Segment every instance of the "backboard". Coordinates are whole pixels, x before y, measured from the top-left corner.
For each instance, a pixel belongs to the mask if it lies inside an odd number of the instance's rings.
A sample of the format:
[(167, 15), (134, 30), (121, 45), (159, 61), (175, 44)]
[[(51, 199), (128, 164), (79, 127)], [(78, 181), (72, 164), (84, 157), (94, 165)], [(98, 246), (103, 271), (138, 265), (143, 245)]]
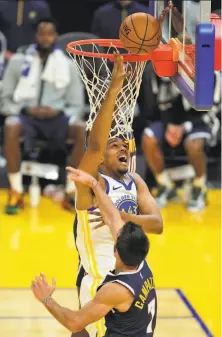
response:
[[(221, 28), (219, 16), (216, 26), (211, 16), (211, 1), (206, 0), (202, 1), (195, 1), (187, 0), (183, 1), (173, 0), (174, 7), (167, 16), (164, 23), (162, 31), (162, 43), (166, 44), (171, 42), (171, 45), (179, 51), (179, 61), (176, 75), (171, 78), (183, 95), (196, 110), (210, 110), (213, 104), (214, 84), (214, 70), (221, 70), (221, 65), (220, 56), (218, 55), (220, 47), (216, 50), (214, 45), (218, 46), (214, 41), (221, 42), (221, 35), (219, 38)], [(153, 11), (154, 16), (158, 18), (169, 2), (165, 0), (150, 0), (151, 9), (151, 14)], [(220, 65), (217, 64), (219, 59)]]

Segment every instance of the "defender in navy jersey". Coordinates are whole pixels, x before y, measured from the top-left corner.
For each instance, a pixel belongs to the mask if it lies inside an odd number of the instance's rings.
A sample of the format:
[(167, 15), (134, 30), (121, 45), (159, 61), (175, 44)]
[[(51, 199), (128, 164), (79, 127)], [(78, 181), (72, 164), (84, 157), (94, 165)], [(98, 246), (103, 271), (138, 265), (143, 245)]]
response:
[(55, 289), (55, 282), (54, 280), (52, 286), (48, 285), (45, 275), (41, 273), (32, 284), (32, 290), (37, 299), (41, 301), (52, 315), (64, 326), (74, 333), (81, 331), (89, 325), (99, 321), (105, 316), (106, 330), (105, 336), (110, 337), (153, 337), (154, 330), (156, 325), (157, 301), (153, 275), (145, 259), (149, 250), (149, 241), (142, 227), (132, 222), (124, 222), (121, 217), (119, 212), (98, 181), (94, 177), (83, 171), (73, 169), (70, 178), (91, 188), (95, 195), (98, 205), (105, 222), (109, 228), (112, 234), (114, 242), (114, 252), (116, 260), (114, 272), (109, 272), (100, 286), (94, 298), (78, 311), (73, 311), (60, 306), (53, 300), (51, 296)]
[(121, 335), (126, 336), (146, 336), (152, 337), (156, 324), (157, 300), (155, 286), (152, 273), (146, 261), (144, 260), (135, 272), (126, 272), (115, 274), (115, 270), (109, 273), (103, 282), (99, 289), (104, 285), (110, 282), (116, 282), (124, 286), (132, 293), (134, 300), (129, 310), (125, 312), (121, 312), (116, 309), (114, 309), (105, 316), (105, 323), (107, 330), (106, 336), (117, 336)]

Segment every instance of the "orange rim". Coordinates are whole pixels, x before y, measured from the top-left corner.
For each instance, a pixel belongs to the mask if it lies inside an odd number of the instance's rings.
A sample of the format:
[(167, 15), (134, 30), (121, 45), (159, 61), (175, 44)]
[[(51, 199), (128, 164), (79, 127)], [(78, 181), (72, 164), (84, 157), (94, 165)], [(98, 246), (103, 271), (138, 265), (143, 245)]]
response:
[[(113, 54), (90, 52), (88, 52), (76, 49), (77, 46), (80, 45), (97, 44), (98, 46), (105, 47), (112, 47), (112, 46), (117, 48), (124, 49), (123, 45), (119, 39), (90, 39), (86, 40), (81, 40), (72, 42), (67, 45), (67, 51), (72, 54), (75, 54), (80, 56), (84, 56), (98, 58), (107, 58), (111, 60), (113, 62), (114, 58)], [(158, 50), (162, 51), (161, 45), (159, 45), (155, 50), (149, 53), (145, 54), (136, 55), (128, 53), (124, 54), (125, 53), (121, 54), (123, 57), (124, 61), (131, 62), (138, 62), (152, 60), (153, 58), (153, 52), (157, 51)]]

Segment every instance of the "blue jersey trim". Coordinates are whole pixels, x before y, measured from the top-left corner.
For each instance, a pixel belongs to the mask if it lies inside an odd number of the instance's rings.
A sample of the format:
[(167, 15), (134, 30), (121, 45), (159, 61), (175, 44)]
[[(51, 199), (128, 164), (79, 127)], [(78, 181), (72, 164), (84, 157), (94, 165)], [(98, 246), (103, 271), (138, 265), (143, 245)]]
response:
[[(104, 179), (105, 185), (105, 191), (108, 196), (110, 189), (109, 183), (103, 176), (102, 178)], [(88, 211), (93, 211), (97, 209), (99, 207), (97, 206), (93, 206), (89, 208), (88, 207)]]
[[(109, 177), (119, 183), (123, 186), (124, 186), (127, 191), (131, 190), (133, 182), (134, 184), (135, 182), (134, 178), (130, 175), (128, 173), (128, 177), (129, 176), (131, 180), (128, 185), (124, 182), (124, 181), (116, 179), (117, 178)], [(98, 171), (103, 175), (105, 175), (102, 171)], [(103, 178), (105, 179), (104, 176)]]
[(121, 272), (117, 274), (114, 274), (111, 272), (108, 273), (109, 276), (113, 276), (115, 277), (121, 275), (130, 275), (135, 274), (141, 271), (141, 270), (144, 266), (145, 261), (147, 265), (149, 268), (147, 261), (145, 260), (143, 261), (142, 261), (137, 270), (132, 272), (128, 271), (130, 272)]

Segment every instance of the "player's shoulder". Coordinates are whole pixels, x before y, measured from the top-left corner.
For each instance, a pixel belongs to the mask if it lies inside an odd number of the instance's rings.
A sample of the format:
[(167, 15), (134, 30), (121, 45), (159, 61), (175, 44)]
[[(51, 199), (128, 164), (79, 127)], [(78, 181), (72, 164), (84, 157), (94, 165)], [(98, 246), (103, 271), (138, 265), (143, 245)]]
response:
[(145, 184), (145, 182), (139, 174), (135, 172), (131, 172), (133, 173), (129, 173), (129, 174), (134, 180), (136, 184)]
[(117, 282), (109, 282), (105, 284), (100, 288), (98, 293), (101, 297), (103, 301), (104, 302), (109, 303), (107, 302), (112, 303), (115, 305), (119, 304), (117, 303), (122, 303), (128, 300), (132, 295), (128, 288), (122, 284), (121, 284)]
[(143, 179), (139, 174), (134, 172), (135, 173), (130, 173), (131, 176), (134, 180), (136, 185), (137, 191), (141, 191), (141, 192), (143, 191), (144, 193), (145, 190), (149, 192), (150, 194), (149, 189), (146, 183)]
[(99, 171), (98, 176), (97, 178), (100, 184), (105, 191), (107, 188), (106, 184), (107, 186), (107, 181), (103, 175), (102, 177), (102, 175)]

